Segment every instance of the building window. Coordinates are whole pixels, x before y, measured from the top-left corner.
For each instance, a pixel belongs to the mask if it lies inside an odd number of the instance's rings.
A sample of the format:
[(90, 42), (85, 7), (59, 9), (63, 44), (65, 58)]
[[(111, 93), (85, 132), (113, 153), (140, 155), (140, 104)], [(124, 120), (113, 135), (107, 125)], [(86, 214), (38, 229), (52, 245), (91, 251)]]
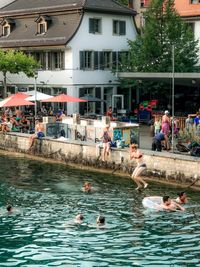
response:
[(126, 35), (126, 21), (113, 20), (113, 34), (116, 35)]
[(40, 64), (40, 68), (43, 70), (57, 70), (64, 69), (64, 52), (62, 51), (53, 51), (49, 52), (45, 51), (36, 51), (34, 52), (30, 52), (29, 55), (33, 56), (36, 61)]
[(195, 25), (194, 22), (189, 22), (187, 23), (188, 25), (191, 29), (194, 34), (194, 29)]
[(2, 26), (2, 36), (6, 36), (5, 37), (9, 36), (15, 26), (15, 21), (11, 18), (7, 18), (5, 19), (0, 23)]
[(101, 51), (103, 52), (99, 52), (100, 64), (99, 68), (102, 70), (107, 70), (112, 69), (113, 64), (112, 59), (112, 52), (110, 51)]
[(98, 18), (89, 18), (89, 33), (96, 34), (101, 34), (102, 30), (101, 28), (102, 20)]
[(51, 52), (51, 69), (64, 69), (64, 53), (59, 51), (60, 52)]
[(200, 0), (191, 0), (191, 4), (199, 4), (200, 2)]
[(3, 36), (9, 36), (10, 34), (10, 25), (6, 24), (3, 26)]
[(94, 52), (92, 51), (80, 51), (80, 69), (85, 70), (93, 70), (94, 68)]
[(149, 0), (140, 0), (140, 7), (143, 8), (150, 6), (149, 5)]
[(37, 34), (45, 34), (47, 31), (51, 23), (51, 17), (44, 15), (42, 16), (40, 16), (35, 19), (35, 21), (37, 24)]
[(45, 22), (40, 22), (42, 23), (38, 23), (38, 34), (42, 34), (46, 33), (47, 29), (47, 23)]

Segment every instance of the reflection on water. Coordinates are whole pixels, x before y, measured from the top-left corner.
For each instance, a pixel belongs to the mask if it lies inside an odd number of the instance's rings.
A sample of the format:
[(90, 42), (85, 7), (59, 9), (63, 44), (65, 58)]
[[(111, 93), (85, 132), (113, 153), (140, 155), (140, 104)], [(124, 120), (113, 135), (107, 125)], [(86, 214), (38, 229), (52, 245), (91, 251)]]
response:
[[(186, 208), (186, 212), (167, 213), (163, 212), (157, 213), (144, 210), (141, 203), (143, 197), (149, 195), (161, 195), (168, 194), (175, 198), (178, 188), (151, 183), (149, 189), (140, 194), (134, 190), (135, 186), (130, 179), (69, 169), (64, 166), (44, 163), (1, 156), (0, 162), (0, 266), (81, 266), (85, 267), (102, 266), (186, 266), (200, 266), (200, 209), (198, 204), (200, 200), (199, 193), (194, 191), (187, 192), (191, 198), (189, 204)], [(80, 191), (85, 180), (91, 182), (95, 189), (95, 193), (87, 194)], [(106, 226), (102, 228), (96, 228), (96, 219), (99, 214), (106, 216)], [(6, 203), (12, 203), (17, 211), (9, 216), (5, 211)], [(84, 224), (74, 224), (74, 218), (79, 213), (84, 213)]]

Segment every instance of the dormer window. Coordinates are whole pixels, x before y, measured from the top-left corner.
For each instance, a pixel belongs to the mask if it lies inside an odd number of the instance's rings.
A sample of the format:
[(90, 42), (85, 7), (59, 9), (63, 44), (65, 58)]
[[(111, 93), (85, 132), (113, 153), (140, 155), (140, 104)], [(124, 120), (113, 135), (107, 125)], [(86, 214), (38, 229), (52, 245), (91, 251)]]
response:
[(45, 34), (47, 31), (49, 27), (51, 22), (51, 18), (48, 16), (39, 16), (35, 21), (37, 24), (37, 34)]
[(11, 31), (10, 30), (10, 26), (11, 25), (7, 24), (3, 26), (3, 36), (9, 36)]
[(5, 37), (9, 36), (15, 24), (14, 20), (7, 18), (9, 19), (5, 19), (1, 22), (2, 28), (2, 36), (6, 36)]

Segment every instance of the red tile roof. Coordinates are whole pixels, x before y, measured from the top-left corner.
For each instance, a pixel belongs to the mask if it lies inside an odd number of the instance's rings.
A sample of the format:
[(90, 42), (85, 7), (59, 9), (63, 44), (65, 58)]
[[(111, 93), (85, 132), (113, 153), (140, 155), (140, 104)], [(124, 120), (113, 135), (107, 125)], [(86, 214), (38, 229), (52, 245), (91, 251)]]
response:
[(200, 3), (196, 4), (190, 4), (190, 0), (175, 0), (175, 5), (176, 9), (180, 15), (181, 16), (183, 17), (198, 16), (200, 15)]

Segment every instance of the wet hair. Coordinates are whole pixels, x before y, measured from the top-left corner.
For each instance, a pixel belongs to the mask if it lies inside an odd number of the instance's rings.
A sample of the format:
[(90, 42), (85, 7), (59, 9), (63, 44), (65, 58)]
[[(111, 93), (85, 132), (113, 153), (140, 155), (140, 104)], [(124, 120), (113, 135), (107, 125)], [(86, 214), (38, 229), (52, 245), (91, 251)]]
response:
[(90, 185), (91, 187), (91, 183), (90, 182), (86, 182), (85, 181), (84, 186), (89, 186)]
[(182, 191), (183, 192), (181, 192), (177, 194), (180, 198), (181, 197), (186, 193)]
[(6, 208), (7, 210), (9, 213), (12, 209), (12, 205), (9, 204), (9, 206), (8, 204)]
[(105, 217), (101, 215), (97, 218), (97, 223), (104, 224), (105, 222)]
[(163, 196), (163, 201), (164, 203), (168, 201), (170, 197), (168, 196)]
[(84, 218), (82, 214), (80, 214), (79, 217), (80, 220), (83, 220)]

